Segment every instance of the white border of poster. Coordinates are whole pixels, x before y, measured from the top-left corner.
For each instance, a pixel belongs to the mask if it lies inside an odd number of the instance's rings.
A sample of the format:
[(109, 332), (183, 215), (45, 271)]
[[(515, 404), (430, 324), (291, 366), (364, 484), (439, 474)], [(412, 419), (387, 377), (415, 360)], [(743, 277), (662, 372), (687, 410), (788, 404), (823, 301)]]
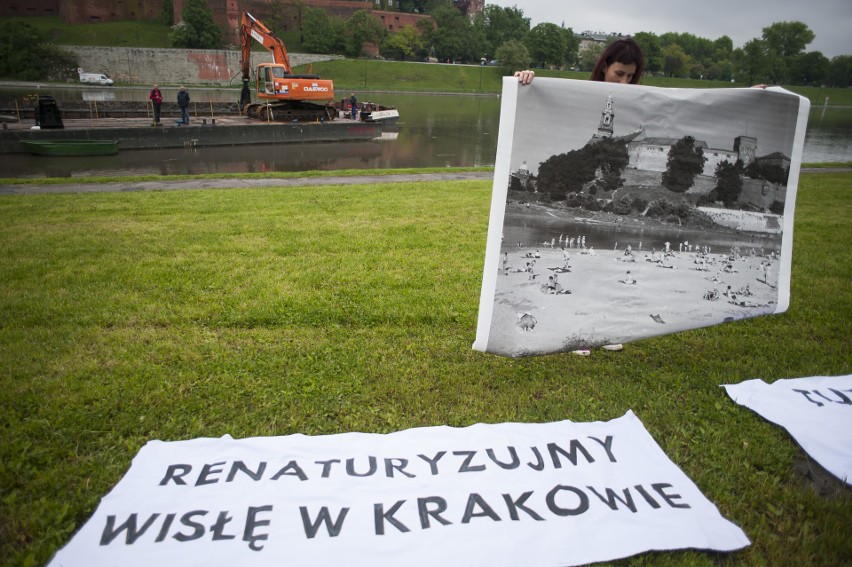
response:
[(436, 565), (565, 566), (617, 559), (652, 550), (698, 549), (731, 552), (751, 544), (741, 529), (726, 519), (679, 468), (669, 460), (632, 411), (608, 422), (576, 423), (569, 421), (539, 424), (477, 424), (466, 428), (434, 427), (412, 429), (384, 435), (355, 433), (311, 437), (302, 435), (235, 440), (229, 437), (171, 442), (151, 441), (139, 451), (126, 475), (102, 501), (92, 517), (50, 563), (51, 567), (236, 565), (245, 566), (318, 565), (432, 566)]
[[(631, 341), (745, 318), (784, 312), (789, 306), (793, 216), (810, 101), (783, 89), (671, 89), (537, 77), (530, 86), (519, 86), (515, 78), (504, 79), (500, 125), (475, 350), (509, 356), (536, 355)], [(685, 189), (671, 190), (664, 188), (669, 150), (689, 136), (700, 151), (703, 168)], [(615, 170), (600, 162), (582, 178), (578, 172), (601, 141), (623, 143), (629, 157)], [(735, 198), (724, 198), (716, 167), (738, 163), (761, 169), (762, 178), (739, 174), (740, 188)]]

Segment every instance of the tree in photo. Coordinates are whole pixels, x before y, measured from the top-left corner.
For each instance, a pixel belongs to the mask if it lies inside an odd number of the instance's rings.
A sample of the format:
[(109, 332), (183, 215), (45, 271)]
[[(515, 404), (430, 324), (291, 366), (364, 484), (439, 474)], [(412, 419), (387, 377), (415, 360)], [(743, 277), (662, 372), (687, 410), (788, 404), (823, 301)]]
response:
[(594, 179), (595, 171), (597, 167), (589, 154), (582, 149), (551, 156), (540, 164), (537, 176), (537, 186), (539, 191), (550, 195), (553, 200), (564, 200), (569, 194), (580, 192), (585, 184)]
[(181, 22), (173, 27), (169, 37), (172, 47), (208, 49), (215, 49), (221, 47), (221, 30), (215, 22), (212, 11), (205, 0), (187, 0), (181, 15)]
[(518, 40), (512, 39), (500, 46), (495, 53), (495, 57), (499, 62), (501, 71), (506, 75), (510, 75), (517, 71), (526, 69), (530, 66), (531, 60), (529, 53), (524, 43)]
[(716, 185), (710, 194), (710, 199), (714, 201), (722, 201), (726, 206), (730, 206), (738, 200), (743, 188), (742, 169), (738, 163), (733, 164), (727, 161), (723, 161), (716, 166), (715, 173)]
[(691, 136), (684, 136), (673, 145), (668, 154), (666, 171), (662, 174), (662, 184), (671, 191), (677, 193), (685, 193), (693, 184), (696, 176), (702, 172), (707, 159), (703, 154), (703, 150), (695, 144), (695, 139)]
[(744, 170), (745, 175), (753, 179), (761, 179), (777, 185), (786, 185), (788, 181), (789, 171), (777, 164), (771, 163), (764, 163), (760, 161), (753, 161)]
[(582, 148), (565, 153), (552, 156), (540, 164), (537, 179), (537, 187), (540, 192), (548, 193), (555, 200), (564, 200), (569, 194), (581, 192), (587, 188), (592, 195), (600, 191), (613, 191), (623, 184), (621, 174), (629, 161), (626, 142), (610, 139), (604, 139), (594, 143), (588, 144)]
[(75, 56), (62, 50), (48, 42), (34, 26), (23, 22), (7, 22), (0, 26), (0, 77), (29, 81), (64, 80), (76, 77), (77, 60)]
[(596, 178), (594, 188), (608, 192), (616, 190), (623, 185), (624, 179), (620, 176), (630, 161), (626, 143), (621, 141), (605, 138), (587, 147), (591, 154), (593, 162), (597, 164)]

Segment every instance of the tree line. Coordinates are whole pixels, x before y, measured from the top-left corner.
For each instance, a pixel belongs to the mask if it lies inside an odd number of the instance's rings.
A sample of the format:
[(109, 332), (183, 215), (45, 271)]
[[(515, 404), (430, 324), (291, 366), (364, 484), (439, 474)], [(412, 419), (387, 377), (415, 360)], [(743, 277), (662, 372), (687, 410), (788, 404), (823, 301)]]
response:
[[(395, 59), (437, 60), (470, 63), (496, 60), (506, 73), (527, 67), (590, 71), (606, 45), (618, 37), (613, 35), (581, 51), (579, 37), (571, 27), (545, 22), (532, 27), (522, 9), (488, 4), (482, 12), (469, 17), (464, 13), (467, 3), (459, 0), (400, 0), (399, 11), (432, 15), (436, 25), (423, 21), (416, 27), (406, 26), (390, 33), (369, 21), (365, 14), (356, 14), (348, 20), (330, 16), (320, 9), (305, 6), (303, 0), (272, 0), (284, 9), (298, 9), (305, 14), (300, 21), (300, 29), (305, 39), (302, 47), (305, 51), (335, 53), (358, 57), (361, 45), (356, 42), (362, 39), (380, 47), (383, 56)], [(713, 40), (686, 33), (670, 32), (658, 35), (651, 32), (639, 32), (633, 36), (646, 53), (646, 72), (671, 77), (728, 81), (733, 80), (750, 84), (785, 84), (843, 87), (852, 86), (852, 55), (842, 55), (829, 59), (818, 51), (805, 51), (816, 35), (803, 22), (775, 22), (763, 28), (761, 36), (751, 39), (740, 48), (734, 48), (732, 39), (725, 35)]]
[[(306, 4), (305, 0), (270, 0), (267, 6), (270, 16), (265, 23), (279, 35), (286, 27), (285, 22), (294, 22), (302, 51), (359, 57), (365, 44), (378, 46), (383, 57), (401, 60), (435, 60), (465, 63), (496, 62), (506, 74), (526, 68), (574, 69), (589, 72), (606, 45), (618, 37), (608, 36), (581, 50), (579, 36), (568, 26), (545, 22), (532, 27), (521, 9), (487, 4), (482, 12), (469, 17), (466, 13), (469, 2), (462, 0), (398, 0), (398, 11), (429, 15), (430, 19), (389, 32), (368, 12), (362, 10), (345, 19)], [(731, 81), (750, 84), (786, 84), (839, 87), (852, 86), (852, 55), (841, 55), (829, 59), (818, 51), (805, 51), (816, 36), (805, 23), (795, 21), (774, 23), (762, 29), (762, 35), (735, 49), (728, 35), (712, 40), (685, 33), (670, 32), (658, 35), (650, 32), (639, 32), (633, 36), (646, 54), (646, 72), (671, 77)], [(32, 61), (52, 61), (57, 68), (74, 64), (57, 55), (31, 28), (11, 25), (0, 45), (0, 71), (8, 78), (22, 78), (33, 69)], [(212, 49), (220, 48), (225, 36), (216, 23), (207, 0), (187, 0), (184, 4), (179, 24), (170, 27), (169, 40), (173, 47)], [(161, 21), (169, 26), (174, 21), (172, 0), (164, 0)], [(382, 0), (378, 7), (388, 9), (394, 2)]]

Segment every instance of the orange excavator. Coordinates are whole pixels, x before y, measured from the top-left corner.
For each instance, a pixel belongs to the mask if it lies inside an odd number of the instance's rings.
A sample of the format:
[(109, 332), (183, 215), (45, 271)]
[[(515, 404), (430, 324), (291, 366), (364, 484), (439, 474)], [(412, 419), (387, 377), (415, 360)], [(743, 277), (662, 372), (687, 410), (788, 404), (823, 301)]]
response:
[[(334, 100), (333, 81), (320, 79), (317, 75), (304, 74), (300, 75), (293, 74), (286, 48), (282, 40), (276, 37), (267, 27), (248, 12), (243, 12), (240, 28), (242, 61), (241, 66), (243, 87), (240, 96), (240, 107), (247, 116), (264, 120), (287, 121), (315, 121), (333, 120), (337, 114), (336, 109), (328, 103)], [(250, 58), (253, 38), (272, 53), (273, 63), (260, 63), (256, 70), (256, 95), (258, 102), (252, 102), (251, 91), (249, 87), (251, 68)]]

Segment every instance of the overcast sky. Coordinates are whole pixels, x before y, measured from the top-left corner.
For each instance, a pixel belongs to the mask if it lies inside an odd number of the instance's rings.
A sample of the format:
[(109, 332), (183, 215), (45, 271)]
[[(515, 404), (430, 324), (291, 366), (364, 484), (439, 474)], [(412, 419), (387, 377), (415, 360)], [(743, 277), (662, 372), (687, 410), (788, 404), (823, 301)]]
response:
[(745, 42), (762, 35), (762, 29), (776, 22), (787, 21), (802, 21), (815, 33), (815, 40), (806, 47), (806, 51), (819, 51), (829, 58), (839, 55), (852, 55), (852, 0), (652, 0), (644, 2), (629, 0), (578, 1), (574, 0), (487, 0), (486, 3), (507, 7), (517, 6), (531, 21), (531, 26), (546, 22), (573, 28), (574, 32), (590, 31), (631, 35), (643, 31), (658, 34), (669, 32), (688, 33), (714, 41), (725, 34), (732, 39), (735, 48), (742, 47)]

